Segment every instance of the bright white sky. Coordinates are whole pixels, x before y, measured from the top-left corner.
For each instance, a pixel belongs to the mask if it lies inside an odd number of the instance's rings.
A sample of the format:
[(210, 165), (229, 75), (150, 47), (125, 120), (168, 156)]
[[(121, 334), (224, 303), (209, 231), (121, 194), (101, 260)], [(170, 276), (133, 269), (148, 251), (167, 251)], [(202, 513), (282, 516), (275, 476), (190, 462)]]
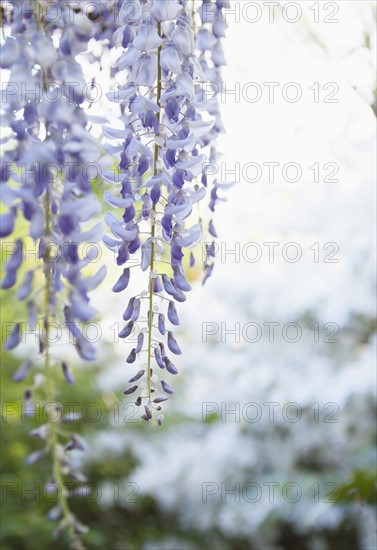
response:
[[(302, 18), (296, 23), (290, 23), (283, 19), (281, 7), (275, 7), (275, 21), (270, 24), (268, 8), (264, 8), (261, 20), (254, 24), (242, 18), (236, 23), (234, 14), (227, 14), (229, 27), (224, 47), (228, 64), (224, 71), (225, 86), (230, 90), (234, 89), (236, 81), (240, 83), (241, 95), (237, 103), (232, 94), (225, 96), (222, 108), (224, 122), (227, 132), (221, 143), (227, 168), (231, 169), (237, 161), (243, 166), (251, 161), (261, 165), (269, 161), (281, 162), (282, 166), (289, 162), (299, 162), (304, 174), (300, 182), (291, 185), (281, 180), (281, 169), (277, 169), (277, 180), (272, 184), (268, 183), (268, 168), (264, 169), (262, 179), (257, 183), (247, 182), (242, 176), (233, 191), (229, 192), (230, 202), (225, 208), (228, 215), (221, 222), (240, 220), (240, 216), (249, 221), (249, 238), (263, 229), (276, 228), (276, 218), (285, 203), (299, 200), (303, 189), (310, 202), (313, 192), (320, 193), (324, 201), (329, 198), (329, 184), (319, 183), (315, 192), (311, 167), (316, 162), (321, 163), (347, 161), (340, 169), (340, 182), (332, 186), (332, 190), (344, 185), (350, 176), (373, 181), (375, 170), (371, 155), (368, 162), (359, 164), (363, 151), (371, 153), (375, 131), (375, 120), (368, 104), (375, 77), (375, 56), (364, 47), (364, 33), (368, 30), (375, 35), (372, 13), (375, 6), (374, 2), (341, 1), (333, 4), (340, 8), (336, 15), (323, 11), (321, 3), (320, 19), (326, 16), (339, 19), (339, 23), (313, 23), (315, 13), (309, 9), (315, 2), (292, 3), (302, 8)], [(282, 87), (289, 82), (297, 83), (302, 89), (302, 99), (295, 103), (286, 102), (282, 96)], [(302, 201), (296, 217), (290, 217), (291, 226), (302, 230), (311, 205)], [(314, 90), (309, 89), (315, 82), (319, 83), (320, 96), (325, 97), (338, 87), (339, 91), (333, 96), (339, 103), (314, 103)], [(245, 13), (245, 5), (256, 3), (231, 1), (232, 7), (250, 19), (258, 17), (257, 11), (252, 7)], [(246, 84), (255, 81), (263, 92), (259, 102), (251, 103), (243, 96), (255, 97), (256, 88), (247, 89)], [(269, 103), (269, 89), (263, 82), (278, 82), (273, 103)], [(294, 19), (295, 11), (292, 7), (287, 16)], [(322, 86), (329, 82), (335, 82), (325, 91)], [(249, 177), (254, 178), (257, 173), (250, 168)], [(287, 91), (295, 95), (294, 87)], [(228, 174), (227, 181), (234, 177)], [(357, 92), (351, 85), (357, 85)]]

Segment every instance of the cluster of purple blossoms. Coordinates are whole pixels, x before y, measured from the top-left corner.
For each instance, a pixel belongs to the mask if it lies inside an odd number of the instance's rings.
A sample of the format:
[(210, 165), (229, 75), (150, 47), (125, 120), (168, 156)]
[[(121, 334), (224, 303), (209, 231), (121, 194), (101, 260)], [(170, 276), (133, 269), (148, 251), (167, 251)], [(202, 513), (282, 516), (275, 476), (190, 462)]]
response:
[[(33, 366), (43, 365), (45, 375), (35, 377), (24, 393), (24, 408), (31, 414), (33, 410), (33, 393), (50, 407), (49, 421), (30, 433), (44, 441), (44, 448), (27, 457), (30, 464), (47, 455), (51, 456), (53, 472), (45, 487), (54, 488), (60, 494), (59, 503), (48, 513), (51, 519), (61, 519), (58, 530), (69, 531), (73, 538), (85, 530), (68, 509), (65, 479), (81, 482), (85, 480), (71, 454), (72, 449), (84, 449), (78, 435), (67, 433), (62, 424), (78, 419), (74, 415), (65, 415), (61, 405), (56, 402), (56, 381), (62, 374), (69, 385), (74, 381), (68, 362), (55, 356), (52, 347), (51, 326), (58, 326), (68, 331), (80, 358), (87, 361), (95, 360), (95, 348), (85, 337), (79, 326), (97, 315), (89, 300), (88, 293), (96, 288), (106, 276), (105, 266), (88, 276), (85, 269), (99, 253), (95, 247), (88, 248), (84, 258), (80, 249), (81, 244), (98, 242), (102, 236), (102, 224), (86, 225), (101, 211), (101, 205), (92, 192), (92, 183), (85, 167), (100, 157), (101, 145), (87, 130), (88, 124), (94, 122), (85, 110), (84, 75), (76, 56), (86, 50), (88, 42), (98, 31), (98, 24), (89, 24), (78, 10), (65, 3), (61, 7), (60, 17), (56, 18), (56, 10), (49, 10), (48, 2), (8, 1), (4, 11), (6, 35), (2, 48), (1, 69), (9, 71), (8, 81), (2, 92), (2, 126), (9, 129), (2, 142), (4, 146), (1, 174), (1, 197), (8, 210), (0, 216), (0, 237), (12, 240), (5, 248), (12, 249), (1, 285), (3, 289), (17, 288), (16, 298), (27, 303), (27, 322), (15, 322), (4, 347), (11, 351), (20, 344), (25, 328), (36, 334), (37, 348), (12, 377), (18, 383), (27, 378)], [(25, 251), (35, 247), (35, 261), (28, 267)], [(15, 230), (21, 238), (11, 239)]]
[[(106, 275), (104, 266), (93, 277), (84, 277), (82, 271), (92, 260), (96, 250), (89, 251), (84, 259), (80, 259), (79, 248), (81, 243), (99, 241), (102, 232), (100, 223), (85, 231), (82, 226), (100, 212), (101, 205), (92, 193), (90, 175), (85, 168), (87, 164), (98, 159), (100, 154), (100, 144), (86, 129), (90, 118), (83, 108), (84, 96), (80, 91), (86, 87), (80, 64), (75, 60), (75, 56), (85, 50), (93, 29), (84, 26), (76, 13), (76, 25), (66, 26), (65, 16), (69, 17), (70, 4), (64, 4), (63, 17), (50, 25), (48, 19), (40, 20), (36, 17), (34, 2), (23, 3), (24, 9), (7, 12), (11, 20), (11, 35), (7, 37), (2, 50), (1, 67), (10, 70), (9, 81), (3, 92), (3, 109), (2, 124), (13, 131), (6, 139), (9, 145), (3, 159), (1, 177), (2, 200), (10, 209), (1, 216), (1, 238), (9, 237), (13, 232), (18, 211), (29, 224), (28, 236), (38, 245), (37, 257), (49, 284), (49, 318), (57, 315), (57, 296), (64, 293), (64, 316), (69, 330), (74, 331), (75, 345), (80, 357), (86, 360), (94, 360), (95, 350), (76, 327), (76, 321), (86, 322), (97, 314), (89, 305), (88, 292), (96, 288)], [(40, 312), (35, 290), (39, 282), (38, 268), (26, 273), (16, 295), (21, 301), (29, 297), (29, 325)], [(14, 250), (5, 267), (6, 275), (1, 288), (9, 288), (15, 285), (18, 270), (23, 262), (23, 243), (21, 239), (14, 244)], [(12, 345), (17, 343), (11, 334)]]
[[(208, 159), (210, 163), (216, 163), (220, 156), (216, 146), (218, 136), (224, 131), (218, 98), (222, 82), (222, 68), (226, 63), (221, 41), (225, 36), (227, 26), (225, 14), (225, 10), (229, 8), (229, 0), (204, 0), (199, 11), (202, 25), (197, 34), (196, 47), (200, 52), (199, 61), (208, 82), (206, 99), (207, 109), (210, 115), (214, 117), (215, 122), (211, 130), (203, 139), (202, 146), (207, 146), (209, 150)], [(210, 219), (206, 232), (212, 243), (206, 244), (206, 250), (203, 283), (211, 276), (214, 267), (215, 253), (215, 244), (214, 239), (218, 238), (213, 219)], [(210, 194), (209, 209), (213, 216), (217, 203), (226, 200), (218, 195), (218, 190), (225, 190), (234, 184), (218, 182), (216, 178), (213, 182)]]
[[(174, 391), (165, 374), (176, 375), (178, 371), (171, 357), (182, 353), (172, 330), (180, 324), (175, 303), (184, 302), (191, 287), (186, 278), (184, 266), (185, 249), (193, 249), (202, 239), (201, 223), (193, 223), (193, 209), (207, 194), (206, 162), (215, 158), (214, 143), (222, 128), (217, 98), (208, 101), (205, 86), (212, 80), (219, 83), (221, 66), (225, 63), (220, 43), (226, 26), (221, 13), (227, 4), (223, 0), (214, 2), (204, 1), (199, 11), (201, 22), (197, 27), (198, 11), (193, 3), (186, 0), (124, 0), (120, 10), (112, 44), (122, 50), (117, 63), (118, 74), (126, 72), (127, 80), (122, 89), (113, 87), (107, 98), (121, 105), (121, 128), (103, 127), (104, 136), (113, 142), (105, 146), (107, 153), (117, 160), (117, 173), (109, 172), (104, 176), (107, 182), (121, 188), (116, 192), (105, 191), (105, 202), (115, 210), (106, 214), (106, 222), (113, 235), (104, 237), (105, 245), (116, 253), (116, 264), (124, 268), (112, 291), (122, 293), (128, 286), (135, 257), (141, 270), (148, 273), (146, 288), (139, 294), (130, 298), (123, 314), (126, 323), (119, 336), (125, 339), (138, 327), (137, 344), (130, 352), (126, 360), (129, 365), (139, 361), (139, 370), (129, 381), (130, 385), (123, 393), (127, 395), (137, 392), (136, 405), (142, 408), (142, 418), (148, 422), (157, 411), (157, 423), (162, 424), (161, 405)], [(214, 181), (209, 210), (214, 211), (220, 184)], [(209, 253), (210, 260), (205, 267), (205, 279), (211, 274), (213, 263)], [(211, 220), (208, 228), (212, 237), (217, 235)], [(188, 258), (190, 267), (196, 262), (192, 250)]]
[[(49, 513), (50, 519), (61, 519), (57, 532), (69, 531), (75, 548), (82, 548), (78, 536), (86, 530), (69, 510), (65, 482), (68, 478), (85, 484), (85, 478), (71, 458), (71, 450), (82, 450), (85, 445), (76, 433), (68, 434), (61, 424), (78, 419), (76, 415), (66, 415), (57, 401), (56, 383), (60, 375), (69, 384), (75, 383), (67, 358), (57, 357), (50, 338), (50, 327), (57, 324), (67, 331), (81, 360), (94, 361), (96, 349), (85, 337), (80, 326), (97, 316), (88, 296), (105, 279), (106, 267), (89, 274), (87, 269), (98, 253), (96, 246), (82, 254), (83, 244), (99, 242), (103, 238), (102, 223), (90, 224), (104, 209), (95, 195), (97, 182), (86, 168), (106, 154), (104, 160), (117, 161), (117, 172), (103, 172), (102, 179), (113, 188), (105, 190), (104, 201), (109, 207), (104, 219), (112, 234), (104, 237), (104, 244), (116, 254), (116, 263), (123, 269), (112, 290), (118, 294), (127, 289), (133, 267), (145, 274), (145, 285), (139, 294), (126, 298), (123, 318), (126, 323), (118, 336), (125, 339), (138, 328), (137, 342), (126, 359), (127, 364), (139, 363), (138, 371), (131, 377), (125, 395), (137, 393), (136, 404), (142, 408), (142, 418), (148, 422), (156, 413), (158, 425), (163, 423), (162, 404), (174, 391), (166, 374), (175, 375), (179, 372), (172, 359), (182, 353), (173, 331), (180, 325), (176, 304), (185, 301), (190, 287), (184, 268), (196, 264), (194, 250), (204, 235), (202, 216), (196, 206), (208, 196), (207, 163), (216, 161), (216, 139), (223, 130), (216, 93), (208, 96), (208, 83), (221, 83), (221, 66), (225, 63), (221, 45), (226, 26), (223, 16), (226, 0), (122, 0), (99, 0), (89, 10), (87, 1), (52, 3), (46, 0), (7, 0), (1, 10), (4, 23), (0, 69), (8, 72), (6, 85), (2, 91), (2, 126), (7, 128), (2, 143), (4, 151), (0, 173), (1, 195), (6, 208), (0, 217), (0, 238), (9, 239), (11, 250), (1, 288), (16, 289), (17, 300), (26, 303), (25, 322), (15, 319), (4, 348), (13, 351), (21, 342), (25, 327), (38, 335), (37, 349), (12, 376), (15, 382), (27, 381), (33, 367), (41, 363), (45, 375), (35, 377), (24, 392), (25, 411), (33, 411), (35, 393), (54, 408), (51, 419), (30, 433), (45, 442), (45, 446), (28, 457), (29, 464), (49, 454), (53, 464), (52, 476), (47, 483), (48, 491), (59, 491), (59, 502)], [(104, 144), (90, 130), (93, 125), (105, 124), (103, 119), (90, 115), (91, 102), (79, 57), (98, 64), (101, 79), (102, 64), (98, 52), (113, 47), (119, 52), (117, 65), (109, 71), (113, 84), (107, 98), (119, 104), (118, 129), (108, 123), (103, 126)], [(221, 184), (214, 180), (210, 194), (209, 211), (214, 212)], [(213, 272), (213, 244), (207, 248), (204, 280)], [(34, 243), (36, 254), (33, 266), (25, 260), (25, 248), (30, 254), (30, 243)], [(114, 79), (127, 74), (125, 87), (120, 88)], [(208, 224), (209, 235), (217, 237), (212, 219)], [(96, 50), (88, 46), (93, 40), (102, 46)]]

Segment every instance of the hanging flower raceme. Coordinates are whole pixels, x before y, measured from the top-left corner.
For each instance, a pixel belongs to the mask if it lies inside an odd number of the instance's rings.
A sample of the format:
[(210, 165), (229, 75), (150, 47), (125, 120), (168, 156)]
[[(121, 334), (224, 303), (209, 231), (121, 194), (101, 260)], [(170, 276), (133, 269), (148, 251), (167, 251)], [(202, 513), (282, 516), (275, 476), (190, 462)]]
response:
[[(64, 328), (81, 360), (93, 361), (96, 351), (81, 327), (97, 315), (88, 298), (106, 276), (103, 266), (88, 275), (89, 265), (97, 261), (98, 247), (82, 247), (101, 239), (101, 225), (90, 224), (101, 208), (92, 191), (93, 175), (90, 168), (102, 155), (102, 147), (90, 131), (89, 124), (99, 124), (99, 119), (88, 114), (91, 103), (80, 62), (85, 54), (87, 61), (98, 63), (100, 76), (104, 66), (99, 58), (108, 46), (110, 36), (120, 55), (111, 77), (128, 76), (124, 86), (113, 84), (107, 98), (119, 105), (119, 128), (108, 122), (103, 128), (107, 161), (117, 161), (117, 170), (101, 174), (109, 186), (103, 197), (109, 208), (104, 220), (110, 230), (103, 241), (115, 254), (119, 273), (112, 290), (125, 298), (121, 339), (137, 332), (135, 344), (125, 359), (126, 365), (137, 365), (123, 394), (133, 395), (145, 421), (156, 417), (158, 425), (163, 422), (162, 405), (174, 391), (170, 378), (178, 373), (175, 356), (182, 354), (175, 330), (180, 324), (177, 304), (185, 301), (191, 287), (185, 275), (185, 266), (196, 262), (192, 250), (202, 239), (201, 219), (197, 220), (197, 206), (206, 197), (207, 179), (204, 166), (215, 157), (214, 140), (222, 129), (217, 100), (207, 101), (204, 86), (213, 79), (220, 79), (222, 25), (202, 19), (202, 26), (198, 28), (199, 12), (192, 0), (100, 0), (89, 7), (85, 1), (54, 3), (44, 0), (22, 1), (6, 1), (1, 68), (10, 74), (2, 95), (2, 123), (9, 129), (2, 141), (5, 150), (0, 177), (2, 199), (6, 208), (0, 219), (0, 237), (10, 240), (9, 255), (1, 285), (4, 290), (14, 289), (18, 300), (25, 303), (27, 321), (16, 319), (8, 333), (5, 349), (12, 351), (21, 344), (26, 328), (37, 333), (37, 350), (14, 373), (14, 382), (30, 381), (24, 392), (24, 411), (33, 415), (35, 397), (53, 409), (46, 422), (31, 433), (44, 441), (44, 447), (27, 457), (30, 464), (48, 455), (53, 459), (53, 473), (46, 486), (58, 494), (58, 503), (49, 513), (49, 519), (61, 519), (57, 532), (69, 531), (75, 548), (82, 547), (76, 536), (85, 530), (69, 510), (66, 480), (85, 481), (71, 457), (71, 451), (85, 448), (79, 435), (62, 430), (62, 423), (77, 420), (77, 415), (67, 414), (57, 401), (56, 377), (61, 376), (69, 386), (75, 382), (71, 359), (60, 351), (58, 357), (51, 337), (52, 327)], [(142, 285), (137, 295), (125, 296), (136, 266)], [(210, 197), (210, 209), (214, 210), (220, 185), (216, 181)], [(30, 255), (31, 243), (35, 248), (35, 264), (25, 261), (25, 250)], [(217, 21), (226, 3), (218, 1), (214, 3)], [(39, 362), (44, 370), (30, 382), (31, 373), (37, 371)], [(210, 221), (210, 234), (217, 233)]]
[[(116, 253), (116, 264), (124, 268), (113, 288), (113, 292), (120, 293), (128, 288), (135, 257), (139, 258), (139, 268), (148, 274), (146, 288), (126, 302), (123, 318), (126, 324), (118, 336), (125, 339), (138, 328), (137, 343), (126, 359), (127, 364), (138, 363), (138, 373), (129, 379), (130, 386), (123, 392), (127, 395), (137, 394), (136, 405), (142, 408), (142, 418), (148, 422), (156, 414), (158, 423), (162, 423), (161, 405), (174, 391), (167, 375), (176, 375), (178, 371), (172, 359), (174, 355), (181, 355), (181, 350), (174, 335), (174, 330), (179, 324), (176, 302), (184, 302), (191, 287), (186, 278), (183, 262), (186, 250), (194, 247), (201, 241), (201, 227), (191, 221), (193, 208), (206, 196), (206, 182), (202, 175), (203, 167), (209, 158), (209, 143), (221, 128), (210, 110), (202, 89), (208, 79), (196, 55), (192, 4), (184, 0), (127, 0), (122, 3), (113, 40), (114, 45), (121, 50), (117, 66), (119, 71), (127, 70), (127, 81), (122, 89), (114, 85), (107, 98), (121, 105), (120, 121), (123, 127), (118, 129), (107, 126), (103, 129), (105, 137), (117, 143), (105, 146), (112, 160), (117, 157), (118, 171), (105, 174), (106, 181), (119, 189), (105, 192), (105, 201), (113, 210), (106, 215), (106, 222), (113, 235), (104, 237), (105, 245)], [(190, 265), (195, 257), (190, 253)]]
[[(209, 148), (209, 173), (218, 173), (218, 161), (220, 156), (217, 150), (217, 140), (220, 134), (224, 132), (219, 103), (219, 97), (222, 91), (222, 68), (226, 63), (221, 41), (225, 36), (227, 26), (225, 10), (230, 8), (228, 0), (203, 0), (199, 10), (201, 26), (198, 30), (196, 40), (196, 48), (200, 51), (199, 62), (208, 84), (204, 93), (206, 107), (209, 113), (215, 118), (215, 122), (210, 131), (203, 137), (202, 146)], [(232, 187), (233, 183), (221, 183), (215, 178), (212, 184), (210, 195), (209, 207), (211, 214), (207, 229), (203, 231), (212, 241), (205, 245), (205, 260), (203, 285), (211, 275), (214, 267), (215, 251), (215, 244), (214, 240), (218, 237), (213, 218), (217, 203), (226, 199), (218, 195), (219, 191)], [(208, 174), (205, 168), (202, 178), (203, 183), (207, 185)]]
[[(38, 350), (14, 373), (14, 380), (19, 383), (28, 377), (33, 367), (41, 363), (44, 369), (24, 393), (24, 407), (33, 413), (33, 393), (52, 411), (46, 422), (31, 433), (44, 441), (44, 448), (29, 456), (28, 463), (50, 454), (53, 465), (52, 477), (45, 486), (59, 494), (58, 503), (49, 514), (50, 519), (60, 519), (59, 532), (68, 531), (73, 539), (85, 530), (68, 509), (66, 478), (81, 482), (85, 480), (71, 457), (71, 449), (83, 449), (77, 434), (67, 435), (61, 424), (78, 419), (76, 415), (66, 414), (56, 399), (55, 380), (63, 377), (68, 384), (75, 382), (68, 361), (56, 357), (52, 342), (56, 341), (56, 330), (68, 333), (81, 359), (92, 361), (95, 357), (95, 348), (85, 337), (80, 327), (98, 314), (90, 305), (88, 293), (96, 288), (105, 277), (105, 268), (101, 267), (90, 277), (84, 275), (85, 267), (95, 262), (99, 251), (96, 246), (85, 246), (85, 256), (79, 251), (82, 244), (98, 243), (102, 235), (100, 224), (87, 228), (86, 224), (100, 211), (100, 205), (92, 193), (90, 177), (86, 167), (100, 157), (100, 144), (87, 132), (88, 118), (83, 108), (85, 83), (81, 67), (74, 57), (87, 48), (86, 44), (95, 29), (67, 3), (61, 7), (62, 18), (50, 20), (48, 10), (38, 2), (24, 2), (21, 11), (15, 2), (9, 2), (15, 9), (8, 12), (7, 28), (10, 32), (5, 41), (1, 67), (10, 70), (8, 83), (3, 94), (3, 124), (11, 129), (4, 158), (1, 185), (2, 200), (9, 208), (1, 217), (1, 237), (11, 239), (18, 214), (28, 222), (29, 233), (12, 242), (12, 253), (6, 264), (2, 289), (17, 288), (17, 299), (27, 302), (28, 323), (18, 320), (9, 334), (4, 348), (11, 350), (20, 344), (25, 327), (35, 332), (38, 340)], [(31, 240), (34, 244), (35, 262), (23, 275), (26, 247), (30, 258)]]

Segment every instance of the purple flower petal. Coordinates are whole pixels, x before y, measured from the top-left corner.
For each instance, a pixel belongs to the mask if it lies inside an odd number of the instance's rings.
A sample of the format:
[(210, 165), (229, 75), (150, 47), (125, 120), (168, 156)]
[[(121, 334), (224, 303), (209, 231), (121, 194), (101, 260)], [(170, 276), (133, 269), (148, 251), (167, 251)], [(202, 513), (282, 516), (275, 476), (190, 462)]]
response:
[(153, 402), (157, 404), (167, 401), (170, 398), (166, 397), (158, 397), (153, 400)]
[(163, 291), (163, 288), (161, 280), (159, 276), (153, 278), (153, 291), (155, 294), (159, 293)]
[(128, 305), (123, 315), (123, 319), (126, 321), (127, 321), (132, 318), (131, 317), (133, 313), (135, 297), (131, 297), (129, 301)]
[(160, 313), (158, 316), (158, 326), (159, 332), (163, 335), (164, 335), (166, 331), (165, 324), (165, 318), (164, 314)]
[(123, 394), (128, 395), (129, 395), (135, 392), (138, 387), (139, 386), (135, 385), (123, 391)]
[(179, 55), (176, 49), (171, 45), (161, 51), (161, 66), (165, 71), (169, 71), (176, 75), (181, 74), (182, 70), (181, 69), (181, 63)]
[(19, 382), (23, 381), (26, 377), (32, 365), (32, 361), (28, 360), (26, 360), (14, 374), (12, 378), (13, 382)]
[(149, 24), (143, 24), (140, 28), (138, 33), (132, 43), (133, 47), (140, 51), (146, 51), (158, 48), (162, 44), (162, 40), (158, 33), (155, 25)]
[(164, 288), (167, 293), (171, 295), (174, 295), (176, 291), (175, 287), (172, 285), (171, 281), (167, 275), (165, 274), (162, 275), (162, 280)]
[(182, 8), (182, 7), (177, 0), (154, 0), (153, 6), (151, 12), (152, 15), (159, 21), (166, 21), (174, 19)]
[(187, 299), (186, 294), (185, 296), (184, 292), (177, 288), (175, 290), (175, 294), (174, 292), (173, 297), (176, 301), (181, 303), (186, 301)]
[(29, 465), (33, 464), (42, 458), (47, 454), (45, 450), (37, 450), (39, 451), (35, 451), (29, 455), (28, 456), (26, 459), (26, 463)]
[(137, 345), (135, 350), (136, 354), (140, 353), (140, 352), (142, 349), (144, 341), (144, 333), (142, 332), (141, 331), (138, 335), (137, 341)]
[(81, 358), (87, 361), (94, 361), (96, 357), (96, 348), (89, 342), (82, 337), (81, 339), (76, 341), (75, 346), (78, 353)]
[(17, 212), (15, 208), (13, 208), (8, 212), (0, 215), (0, 237), (2, 238), (7, 237), (13, 233), (15, 221), (16, 213)]
[(131, 321), (135, 321), (134, 322), (139, 318), (140, 314), (141, 304), (141, 300), (136, 298), (133, 304), (133, 311), (131, 317)]
[(21, 337), (20, 324), (16, 323), (11, 333), (10, 333), (4, 346), (4, 349), (8, 350), (8, 351), (13, 349), (17, 347), (19, 345)]
[(128, 356), (126, 361), (130, 364), (134, 363), (136, 359), (136, 350), (137, 349), (133, 348)]
[(176, 341), (172, 332), (170, 331), (168, 331), (168, 336), (167, 343), (169, 348), (171, 352), (177, 355), (183, 354), (179, 347)]
[(72, 375), (69, 370), (68, 365), (64, 360), (61, 364), (63, 374), (67, 383), (71, 385), (74, 384), (74, 379)]
[(177, 312), (176, 307), (173, 301), (170, 301), (169, 303), (167, 315), (169, 320), (172, 324), (177, 326), (180, 324), (179, 319)]
[(152, 202), (154, 206), (158, 203), (161, 195), (161, 188), (159, 184), (156, 184), (152, 187), (150, 195)]
[(218, 236), (212, 220), (209, 223), (208, 232), (209, 230), (210, 235), (214, 237), (214, 238), (218, 238)]
[(174, 282), (176, 287), (181, 290), (186, 292), (191, 290), (192, 288), (185, 278), (184, 275), (179, 267), (175, 267), (173, 268), (174, 274)]
[(163, 380), (162, 379), (161, 383), (163, 390), (168, 394), (174, 394), (174, 390), (168, 383)]
[(166, 368), (166, 369), (170, 374), (174, 375), (178, 374), (178, 371), (174, 364), (167, 358), (166, 357), (164, 361)]
[(149, 238), (144, 244), (143, 242), (142, 249), (141, 268), (144, 272), (149, 267), (151, 262), (152, 246), (152, 242)]
[(206, 265), (205, 270), (205, 275), (204, 275), (202, 284), (204, 285), (208, 278), (210, 278), (210, 277), (212, 273), (214, 268), (214, 264), (210, 264), (212, 265)]
[(131, 378), (128, 382), (131, 383), (135, 382), (141, 378), (144, 375), (145, 371), (146, 370), (139, 370), (137, 374)]
[(119, 338), (127, 338), (131, 333), (135, 324), (131, 321), (127, 323), (127, 324), (119, 333)]
[(155, 348), (154, 351), (154, 355), (157, 363), (160, 368), (163, 369), (165, 368), (165, 365), (162, 359), (160, 350), (157, 348)]
[(130, 270), (129, 268), (125, 268), (122, 274), (118, 280), (112, 288), (113, 293), (117, 293), (121, 292), (126, 289), (129, 283), (130, 277)]
[(5, 266), (6, 274), (2, 282), (1, 288), (5, 289), (9, 289), (16, 283), (17, 272), (22, 262), (23, 258), (23, 243), (19, 238), (14, 244), (14, 249), (12, 254)]

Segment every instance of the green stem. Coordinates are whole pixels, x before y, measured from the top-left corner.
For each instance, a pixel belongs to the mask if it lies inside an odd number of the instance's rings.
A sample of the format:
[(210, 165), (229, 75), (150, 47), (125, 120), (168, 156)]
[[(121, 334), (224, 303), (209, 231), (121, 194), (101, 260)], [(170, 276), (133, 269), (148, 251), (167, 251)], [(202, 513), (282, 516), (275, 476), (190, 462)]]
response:
[[(49, 429), (49, 447), (52, 457), (52, 475), (58, 491), (59, 497), (59, 505), (62, 511), (63, 520), (66, 525), (69, 537), (73, 544), (77, 544), (77, 538), (74, 531), (73, 520), (73, 516), (70, 511), (66, 494), (66, 489), (62, 473), (59, 452), (59, 438), (57, 421), (48, 417)], [(44, 304), (45, 316), (44, 368), (46, 379), (46, 397), (48, 405), (55, 400), (55, 389), (49, 342), (50, 328), (50, 319), (53, 315), (51, 309), (54, 297), (54, 293), (51, 270), (51, 263), (47, 257), (44, 261), (43, 269), (45, 280), (45, 300)], [(52, 209), (51, 192), (47, 185), (45, 193), (44, 202), (45, 221), (44, 234), (47, 239), (52, 236), (52, 226), (51, 213)], [(35, 0), (34, 5), (34, 14), (39, 32), (44, 30), (43, 24), (39, 17), (38, 12), (39, 1)], [(46, 89), (47, 85), (47, 74), (43, 70), (42, 77), (43, 88)]]
[[(64, 482), (61, 471), (59, 452), (58, 429), (56, 420), (48, 418), (49, 426), (49, 444), (52, 456), (52, 470), (54, 482), (56, 483), (59, 493), (59, 502), (63, 515), (64, 520), (66, 520), (69, 535), (74, 539), (74, 532), (72, 522), (72, 515), (69, 509)], [(55, 396), (55, 389), (53, 375), (53, 366), (50, 360), (49, 336), (50, 330), (51, 305), (53, 298), (53, 293), (50, 262), (46, 259), (44, 267), (45, 285), (45, 332), (46, 336), (45, 341), (45, 354), (44, 367), (46, 378), (46, 391), (48, 404), (53, 403)], [(51, 236), (51, 198), (50, 191), (47, 187), (45, 197), (45, 234), (47, 237)]]
[[(149, 287), (149, 308), (148, 331), (148, 365), (147, 369), (148, 387), (148, 394), (149, 402), (151, 399), (151, 365), (152, 343), (153, 307), (153, 278), (150, 276)], [(160, 100), (162, 88), (162, 72), (160, 60), (161, 54), (161, 45), (158, 49), (157, 60), (158, 67), (157, 84), (157, 104), (161, 109)], [(155, 249), (154, 238), (156, 234), (154, 215), (156, 211), (156, 206), (154, 205), (152, 209), (153, 213), (151, 232), (152, 243), (151, 250), (150, 275), (154, 272), (154, 255)], [(154, 176), (158, 175), (158, 169), (157, 167), (159, 155), (159, 147), (156, 139), (154, 147)], [(161, 36), (161, 23), (159, 21), (157, 27), (159, 36)], [(159, 126), (161, 119), (161, 110), (157, 114)]]

